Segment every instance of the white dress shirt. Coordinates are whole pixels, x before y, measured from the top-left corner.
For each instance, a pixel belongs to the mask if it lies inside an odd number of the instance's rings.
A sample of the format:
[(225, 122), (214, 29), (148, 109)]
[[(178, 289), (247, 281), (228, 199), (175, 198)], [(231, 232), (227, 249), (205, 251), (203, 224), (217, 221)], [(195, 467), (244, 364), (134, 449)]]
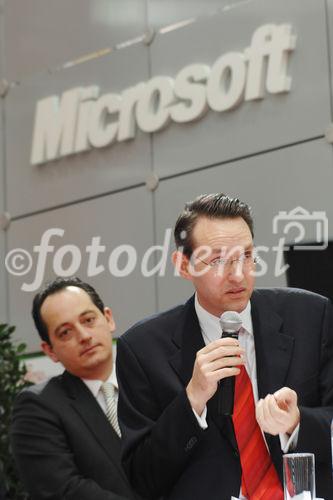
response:
[(106, 415), (106, 404), (104, 396), (101, 390), (101, 387), (104, 382), (110, 382), (115, 388), (115, 395), (116, 403), (118, 400), (118, 385), (116, 377), (116, 372), (114, 368), (111, 374), (106, 381), (86, 379), (81, 379), (87, 387), (91, 392), (102, 409)]
[[(245, 309), (240, 314), (242, 321), (242, 328), (238, 337), (240, 346), (245, 350), (245, 367), (251, 381), (255, 403), (259, 401), (256, 364), (255, 347), (251, 314), (251, 305), (249, 301)], [(206, 345), (220, 338), (222, 333), (220, 324), (219, 317), (213, 315), (204, 309), (199, 302), (195, 293), (195, 308), (204, 341)], [(295, 447), (298, 439), (299, 424), (291, 435), (283, 434), (279, 434), (280, 442), (282, 451), (286, 453)], [(206, 419), (207, 413), (207, 408), (206, 406), (201, 416), (200, 416), (193, 410), (200, 426), (205, 430), (208, 426)], [(246, 498), (240, 495), (241, 500)]]

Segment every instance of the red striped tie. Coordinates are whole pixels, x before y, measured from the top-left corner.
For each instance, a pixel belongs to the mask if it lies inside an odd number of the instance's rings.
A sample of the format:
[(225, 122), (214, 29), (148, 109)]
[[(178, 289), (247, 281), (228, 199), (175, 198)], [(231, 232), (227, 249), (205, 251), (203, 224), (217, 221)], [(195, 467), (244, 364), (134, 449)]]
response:
[(240, 374), (236, 376), (235, 389), (235, 398), (233, 418), (234, 429), (239, 450), (242, 470), (242, 494), (250, 500), (284, 500), (283, 490), (276, 471), (267, 448), (261, 431), (255, 417), (255, 406), (251, 382), (244, 366), (242, 366)]

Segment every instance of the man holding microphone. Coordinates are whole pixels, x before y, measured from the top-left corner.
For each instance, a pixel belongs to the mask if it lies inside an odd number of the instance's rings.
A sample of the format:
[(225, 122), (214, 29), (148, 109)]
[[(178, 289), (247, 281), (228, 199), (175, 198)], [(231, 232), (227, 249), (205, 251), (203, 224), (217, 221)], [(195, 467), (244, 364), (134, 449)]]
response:
[[(140, 322), (123, 335), (119, 341), (117, 358), (120, 393), (118, 413), (123, 439), (123, 464), (130, 481), (136, 490), (148, 499), (190, 500), (206, 498), (210, 500), (230, 500), (231, 496), (255, 500), (282, 500), (282, 455), (289, 451), (314, 453), (316, 457), (317, 494), (328, 499), (333, 497), (331, 473), (330, 424), (333, 414), (333, 315), (329, 300), (315, 294), (294, 289), (254, 289), (255, 262), (253, 236), (253, 223), (249, 207), (237, 199), (221, 194), (201, 196), (187, 204), (177, 220), (174, 233), (177, 249), (172, 258), (181, 276), (194, 284), (195, 294), (184, 304)], [(220, 316), (228, 310), (240, 315), (240, 327), (237, 338), (221, 337)], [(223, 396), (223, 381), (235, 376), (234, 408), (232, 414), (221, 413), (220, 403)]]

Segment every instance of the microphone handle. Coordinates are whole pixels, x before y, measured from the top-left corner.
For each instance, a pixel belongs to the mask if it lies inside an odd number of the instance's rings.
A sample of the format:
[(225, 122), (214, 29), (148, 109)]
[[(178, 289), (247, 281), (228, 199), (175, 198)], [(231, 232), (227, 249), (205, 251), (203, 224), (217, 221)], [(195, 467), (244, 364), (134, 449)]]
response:
[[(218, 415), (223, 416), (233, 416), (234, 400), (235, 380), (235, 376), (223, 378), (219, 383), (219, 385), (218, 392), (219, 390), (218, 399)], [(222, 332), (222, 338), (230, 337), (238, 339), (238, 332)]]

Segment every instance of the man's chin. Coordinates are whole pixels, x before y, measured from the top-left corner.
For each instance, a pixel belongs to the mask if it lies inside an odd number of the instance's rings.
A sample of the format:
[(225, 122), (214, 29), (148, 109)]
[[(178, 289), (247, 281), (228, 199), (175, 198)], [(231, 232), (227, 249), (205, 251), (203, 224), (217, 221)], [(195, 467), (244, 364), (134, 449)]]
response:
[(238, 297), (236, 296), (231, 298), (228, 302), (229, 308), (228, 310), (234, 311), (240, 313), (245, 309), (247, 305), (249, 300), (249, 296), (247, 294), (246, 296), (242, 296)]

